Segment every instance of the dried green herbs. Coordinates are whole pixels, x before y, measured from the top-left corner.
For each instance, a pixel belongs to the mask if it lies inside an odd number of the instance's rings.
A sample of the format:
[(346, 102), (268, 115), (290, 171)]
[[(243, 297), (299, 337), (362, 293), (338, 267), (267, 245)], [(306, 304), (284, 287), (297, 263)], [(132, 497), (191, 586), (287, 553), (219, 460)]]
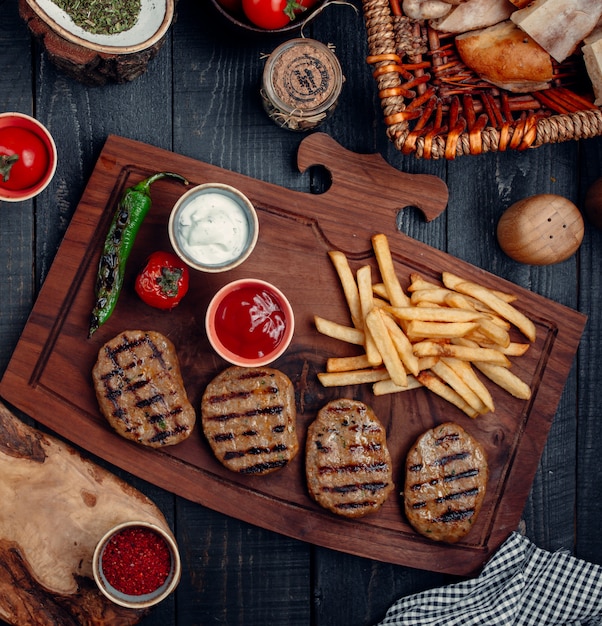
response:
[(68, 14), (77, 26), (93, 34), (114, 34), (128, 30), (134, 26), (139, 15), (141, 7), (141, 0), (52, 0), (56, 5)]

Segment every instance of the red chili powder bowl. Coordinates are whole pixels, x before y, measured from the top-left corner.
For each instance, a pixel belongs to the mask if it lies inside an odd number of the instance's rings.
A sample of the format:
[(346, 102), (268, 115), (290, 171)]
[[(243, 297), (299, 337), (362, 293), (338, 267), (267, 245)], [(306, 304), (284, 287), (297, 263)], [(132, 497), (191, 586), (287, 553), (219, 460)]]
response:
[(144, 522), (128, 522), (117, 526), (108, 531), (98, 543), (94, 553), (93, 562), (94, 578), (101, 592), (115, 603), (128, 608), (143, 608), (151, 606), (161, 601), (173, 591), (179, 582), (181, 566), (177, 546), (171, 534), (155, 525)]

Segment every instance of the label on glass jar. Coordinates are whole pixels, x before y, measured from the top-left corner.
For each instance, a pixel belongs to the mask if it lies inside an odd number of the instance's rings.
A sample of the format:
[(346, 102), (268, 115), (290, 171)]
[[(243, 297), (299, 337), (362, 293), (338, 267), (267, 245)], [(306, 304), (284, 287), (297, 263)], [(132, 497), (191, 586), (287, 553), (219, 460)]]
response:
[(295, 130), (307, 130), (313, 128), (326, 119), (336, 106), (343, 82), (341, 67), (334, 53), (322, 43), (307, 39), (296, 39), (283, 44), (275, 50), (269, 58), (264, 70), (262, 96), (265, 109), (273, 120), (280, 125)]

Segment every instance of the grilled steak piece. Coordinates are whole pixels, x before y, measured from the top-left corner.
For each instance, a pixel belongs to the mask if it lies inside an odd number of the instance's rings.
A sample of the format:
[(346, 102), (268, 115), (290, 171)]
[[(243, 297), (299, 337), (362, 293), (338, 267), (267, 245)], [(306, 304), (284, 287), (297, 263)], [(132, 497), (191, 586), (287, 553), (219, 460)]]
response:
[(285, 467), (295, 456), (299, 448), (296, 429), (296, 408), (293, 384), (285, 374), (275, 369), (266, 367), (248, 368), (232, 366), (222, 372), (209, 383), (202, 398), (202, 424), (205, 435), (217, 459), (228, 469), (242, 474), (263, 475)]
[(407, 455), (404, 493), (405, 511), (408, 520), (415, 530), (432, 540), (453, 543), (465, 536), (473, 526), (484, 500), (488, 478), (488, 465), (485, 451), (479, 442), (456, 424), (448, 422), (427, 431), (419, 437)]
[(196, 417), (195, 411), (187, 398), (174, 345), (160, 333), (152, 331), (130, 330), (121, 333), (106, 343), (99, 351), (92, 375), (97, 398), (102, 413), (117, 433), (140, 444), (155, 448), (175, 444), (187, 438), (194, 428)]
[(370, 407), (361, 402), (349, 399), (338, 399), (327, 404), (319, 411), (316, 420), (309, 426), (306, 447), (306, 474), (309, 493), (320, 505), (336, 514), (351, 518), (356, 518), (378, 511), (393, 488), (391, 459), (386, 443), (386, 432)]

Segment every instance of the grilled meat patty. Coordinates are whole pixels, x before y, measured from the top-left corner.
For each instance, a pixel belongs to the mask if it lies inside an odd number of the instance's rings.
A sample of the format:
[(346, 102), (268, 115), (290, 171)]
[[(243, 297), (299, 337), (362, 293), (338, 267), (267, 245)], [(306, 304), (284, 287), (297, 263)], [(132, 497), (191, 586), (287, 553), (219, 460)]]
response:
[(484, 500), (488, 478), (488, 467), (486, 454), (481, 444), (457, 424), (448, 422), (427, 431), (419, 437), (407, 455), (404, 494), (405, 513), (412, 527), (423, 535), (433, 540), (454, 543), (466, 535), (474, 524)]
[(385, 430), (370, 407), (359, 401), (348, 399), (338, 399), (328, 403), (319, 411), (316, 420), (309, 426), (306, 447), (306, 474), (309, 493), (320, 505), (336, 514), (352, 518), (356, 518), (378, 511), (393, 488), (391, 458), (387, 447)]
[(202, 424), (205, 435), (217, 459), (228, 469), (242, 474), (263, 475), (285, 467), (295, 456), (299, 449), (296, 427), (296, 408), (293, 384), (285, 374), (275, 369), (266, 367), (248, 368), (232, 366), (221, 373), (208, 384), (202, 399)]
[(152, 331), (130, 330), (121, 333), (106, 343), (99, 351), (92, 375), (97, 398), (102, 413), (117, 433), (130, 440), (154, 448), (175, 444), (187, 438), (193, 430), (196, 419), (195, 411), (187, 398), (174, 345), (160, 333)]

